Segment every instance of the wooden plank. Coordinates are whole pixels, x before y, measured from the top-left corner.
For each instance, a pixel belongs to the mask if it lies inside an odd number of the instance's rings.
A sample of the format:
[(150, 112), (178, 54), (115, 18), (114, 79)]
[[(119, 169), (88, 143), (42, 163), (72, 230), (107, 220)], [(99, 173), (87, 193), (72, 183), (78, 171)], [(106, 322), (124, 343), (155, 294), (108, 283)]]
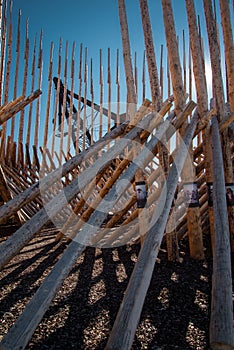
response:
[[(160, 208), (157, 214), (158, 208), (152, 218), (153, 222), (151, 227), (147, 234), (146, 238), (139, 254), (137, 263), (136, 263), (121, 305), (118, 313), (105, 350), (116, 349), (126, 350), (131, 348), (134, 338), (135, 333), (142, 309), (153, 271), (155, 262), (163, 236), (174, 195), (185, 158), (187, 155), (187, 150), (192, 139), (196, 126), (197, 118), (193, 118), (187, 130), (183, 139), (185, 147), (183, 149), (183, 143), (181, 144), (174, 163), (170, 170), (167, 181), (167, 183), (163, 191), (162, 196), (166, 196), (166, 198), (163, 210)], [(155, 222), (155, 217), (159, 217)]]

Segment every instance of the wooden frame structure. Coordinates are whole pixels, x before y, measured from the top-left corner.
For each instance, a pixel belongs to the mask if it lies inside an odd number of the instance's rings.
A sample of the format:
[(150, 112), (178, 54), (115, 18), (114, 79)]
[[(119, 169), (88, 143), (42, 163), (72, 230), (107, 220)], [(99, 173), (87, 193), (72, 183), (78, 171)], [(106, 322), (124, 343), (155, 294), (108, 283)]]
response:
[[(171, 0), (162, 0), (167, 49), (167, 78), (163, 73), (163, 46), (160, 55), (160, 68), (158, 72), (148, 5), (147, 0), (140, 0), (140, 6), (145, 44), (142, 72), (142, 100), (137, 96), (139, 91), (136, 61), (133, 68), (126, 9), (124, 0), (118, 0), (126, 82), (119, 82), (119, 50), (116, 51), (115, 78), (117, 101), (116, 111), (112, 111), (112, 78), (111, 53), (109, 48), (107, 64), (108, 105), (104, 106), (103, 90), (104, 84), (103, 53), (100, 49), (99, 80), (99, 103), (95, 102), (93, 71), (93, 61), (88, 62), (87, 49), (80, 46), (78, 66), (75, 61), (75, 43), (73, 43), (71, 59), (68, 55), (68, 41), (63, 55), (63, 44), (60, 38), (57, 67), (53, 67), (54, 43), (51, 43), (48, 71), (48, 82), (47, 91), (43, 91), (43, 35), (33, 43), (32, 57), (29, 57), (28, 21), (26, 25), (24, 45), (24, 62), (20, 64), (20, 54), (22, 50), (21, 17), (19, 12), (17, 38), (12, 37), (12, 1), (1, 2), (0, 128), (0, 223), (12, 222), (17, 228), (16, 232), (0, 245), (0, 267), (2, 268), (45, 226), (52, 223), (58, 230), (55, 240), (67, 239), (68, 247), (14, 325), (0, 342), (0, 349), (24, 349), (56, 293), (71, 270), (74, 263), (87, 246), (110, 247), (136, 242), (141, 237), (141, 251), (105, 349), (131, 349), (137, 326), (162, 239), (166, 240), (169, 260), (175, 261), (179, 259), (178, 240), (188, 234), (191, 258), (204, 259), (203, 235), (210, 234), (213, 249), (214, 273), (212, 289), (212, 303), (210, 327), (210, 343), (212, 349), (234, 349), (234, 344), (230, 253), (234, 251), (234, 202), (227, 203), (225, 187), (233, 185), (233, 143), (234, 99), (234, 50), (231, 25), (230, 2), (226, 0), (219, 1), (222, 24), (223, 45), (226, 68), (226, 84), (225, 89), (222, 78), (220, 46), (215, 10), (211, 0), (203, 0), (211, 62), (213, 94), (211, 104), (208, 99), (203, 41), (193, 0), (185, 0), (189, 26), (190, 50), (187, 58), (185, 41), (183, 36), (183, 67), (180, 58)], [(145, 183), (149, 197), (144, 208), (140, 208), (135, 190), (137, 183)], [(196, 184), (197, 196), (193, 203), (191, 195), (186, 200), (185, 183)], [(120, 99), (121, 84), (126, 84), (126, 109), (121, 112)], [(149, 100), (145, 98), (146, 70), (145, 57), (147, 62), (151, 95)], [(52, 80), (56, 75), (55, 107), (52, 111)], [(20, 69), (23, 69), (22, 89), (18, 97)], [(209, 183), (214, 191), (211, 203), (207, 189)], [(11, 96), (9, 85), (14, 75), (14, 90)], [(16, 60), (11, 58), (16, 42)], [(164, 80), (167, 80), (167, 96), (165, 96)], [(175, 148), (171, 148), (172, 140), (176, 139)], [(85, 137), (88, 132), (90, 137), (87, 145)], [(88, 65), (92, 76), (88, 81)], [(74, 67), (78, 67), (78, 80)], [(194, 75), (195, 88), (191, 82)], [(69, 73), (71, 84), (67, 84)]]

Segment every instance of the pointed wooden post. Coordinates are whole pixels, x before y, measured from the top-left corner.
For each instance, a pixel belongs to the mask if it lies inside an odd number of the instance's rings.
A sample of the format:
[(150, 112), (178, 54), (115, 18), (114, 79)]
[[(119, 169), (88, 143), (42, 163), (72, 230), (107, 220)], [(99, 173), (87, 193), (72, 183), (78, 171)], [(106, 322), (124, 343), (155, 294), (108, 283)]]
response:
[(227, 0), (220, 0), (219, 2), (220, 6), (221, 16), (223, 35), (224, 41), (225, 57), (227, 73), (228, 96), (228, 100), (230, 104), (232, 112), (234, 112), (234, 53), (233, 36), (231, 22), (230, 6), (230, 2)]
[[(125, 72), (127, 91), (127, 102), (132, 105), (128, 106), (130, 109), (129, 114), (130, 112), (130, 119), (135, 113), (136, 109), (137, 99), (134, 80), (132, 64), (131, 55), (130, 44), (128, 28), (128, 25), (126, 13), (125, 0), (118, 0), (119, 17), (120, 21), (122, 40), (123, 56), (124, 60)], [(132, 111), (130, 110), (133, 109)]]
[[(33, 104), (30, 104), (30, 106), (28, 116), (28, 124), (27, 129), (26, 144), (28, 149), (31, 143), (31, 132), (32, 120)], [(35, 84), (35, 70), (36, 52), (36, 36), (34, 40), (34, 45), (32, 62), (31, 75), (32, 75), (31, 86), (31, 92), (33, 92)]]
[(51, 44), (50, 49), (50, 59), (48, 77), (48, 87), (47, 104), (46, 113), (45, 124), (44, 133), (43, 148), (45, 149), (47, 146), (48, 136), (49, 122), (50, 108), (51, 100), (52, 82), (52, 76), (53, 58), (53, 50), (54, 46), (52, 42)]
[[(17, 36), (16, 55), (15, 71), (14, 86), (14, 100), (17, 96), (18, 80), (19, 74), (19, 70), (20, 52), (20, 26), (21, 12), (19, 9), (18, 18)], [(11, 132), (12, 148), (13, 146), (14, 137), (15, 129), (15, 117), (12, 118), (11, 128)]]
[[(38, 145), (39, 132), (40, 122), (40, 110), (41, 104), (40, 99), (37, 100), (36, 111), (36, 115), (34, 133), (34, 145), (37, 149)], [(40, 39), (39, 49), (38, 66), (39, 71), (38, 74), (38, 86), (41, 90), (42, 80), (42, 74), (43, 64), (43, 60), (42, 55), (43, 57), (42, 43), (43, 37), (43, 33), (41, 30)], [(34, 159), (35, 161), (36, 163), (36, 159)]]
[(150, 20), (147, 0), (140, 0), (141, 17), (142, 21), (144, 35), (145, 47), (149, 73), (152, 100), (152, 104), (157, 111), (160, 110), (162, 102), (161, 99), (159, 84), (158, 73), (155, 54), (153, 37), (152, 32)]

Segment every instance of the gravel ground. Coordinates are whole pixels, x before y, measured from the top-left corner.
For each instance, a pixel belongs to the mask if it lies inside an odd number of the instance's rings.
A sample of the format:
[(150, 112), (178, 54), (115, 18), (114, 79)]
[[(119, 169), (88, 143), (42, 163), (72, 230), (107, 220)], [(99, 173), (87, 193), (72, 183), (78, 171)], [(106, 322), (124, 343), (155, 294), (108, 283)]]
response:
[[(66, 279), (34, 333), (27, 347), (31, 350), (52, 349), (104, 349), (131, 274), (139, 252), (139, 245), (121, 247), (117, 249), (100, 249), (88, 248), (77, 261), (70, 274)], [(144, 305), (139, 324), (132, 349), (156, 349), (205, 350), (209, 349), (209, 325), (212, 261), (207, 247), (205, 261), (196, 261), (189, 258), (187, 238), (180, 242), (180, 256), (182, 261), (176, 263), (168, 262), (165, 247), (161, 248), (155, 267), (154, 272)], [(6, 267), (1, 274), (0, 291), (1, 298), (0, 307), (0, 337), (4, 335), (12, 325), (24, 308), (48, 273), (57, 261), (66, 247), (65, 242), (56, 243), (54, 239), (56, 233), (48, 229), (42, 232), (27, 245)], [(8, 230), (1, 229), (2, 241)]]

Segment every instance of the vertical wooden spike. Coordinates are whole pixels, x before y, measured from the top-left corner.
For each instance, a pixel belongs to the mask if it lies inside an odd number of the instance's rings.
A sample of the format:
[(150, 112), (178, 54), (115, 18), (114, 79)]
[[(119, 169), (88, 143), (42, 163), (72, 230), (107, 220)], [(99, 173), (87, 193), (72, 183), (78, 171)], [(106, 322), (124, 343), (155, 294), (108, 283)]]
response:
[(91, 135), (91, 145), (93, 144), (94, 140), (94, 95), (93, 78), (93, 62), (91, 58), (90, 63), (90, 85), (91, 103)]
[(43, 148), (45, 149), (47, 146), (48, 136), (49, 120), (50, 110), (51, 100), (52, 82), (52, 76), (53, 58), (53, 43), (51, 43), (50, 50), (50, 59), (48, 77), (48, 91), (47, 100), (46, 115), (45, 122), (44, 133)]
[(163, 101), (164, 91), (164, 78), (163, 61), (163, 44), (161, 44), (160, 57), (160, 97), (161, 101)]
[[(59, 98), (60, 90), (61, 72), (61, 65), (62, 57), (61, 59), (62, 45), (62, 38), (60, 37), (59, 43), (58, 62), (57, 78), (58, 78), (56, 94), (55, 109), (54, 108), (53, 125), (53, 129), (52, 146), (51, 153), (52, 157), (54, 157), (55, 147), (55, 142), (57, 123), (57, 117)], [(59, 125), (58, 126), (59, 128)]]
[[(3, 13), (2, 25), (1, 36), (1, 57), (0, 76), (0, 105), (2, 105), (3, 96), (4, 74), (5, 67), (6, 51), (6, 33), (7, 35), (6, 23), (7, 13), (6, 15), (7, 9), (7, 1), (5, 1)], [(3, 128), (2, 132), (0, 148), (0, 157), (2, 162), (4, 162), (5, 154), (4, 155), (5, 150), (5, 146), (6, 132), (5, 128)]]
[(190, 43), (189, 45), (189, 56), (188, 69), (188, 73), (189, 77), (188, 77), (189, 93), (189, 98), (191, 101), (192, 97), (192, 87), (193, 89), (192, 84), (192, 63), (191, 50)]
[(107, 80), (108, 84), (108, 122), (107, 129), (108, 133), (110, 131), (111, 123), (111, 72), (110, 55), (110, 48), (108, 48), (108, 82)]
[(99, 134), (99, 138), (103, 137), (102, 136), (103, 128), (103, 74), (102, 57), (102, 49), (100, 49), (100, 72), (99, 76), (100, 92), (100, 111)]
[[(233, 39), (231, 25), (229, 4), (227, 0), (223, 0), (225, 1), (220, 1), (220, 7), (223, 33), (224, 41), (225, 59), (227, 76), (226, 78), (227, 82), (227, 96), (230, 107), (232, 112), (234, 112), (234, 60), (234, 52)], [(222, 135), (223, 151), (224, 162), (225, 172), (225, 177), (226, 183), (232, 183), (234, 179), (233, 173), (232, 160), (230, 136), (229, 135), (228, 130), (225, 130)], [(234, 206), (228, 206), (229, 226), (231, 238), (231, 248), (234, 253)]]
[(122, 39), (122, 45), (124, 61), (127, 92), (127, 102), (130, 103), (128, 112), (130, 116), (130, 120), (132, 119), (135, 113), (136, 109), (137, 99), (134, 81), (131, 56), (130, 42), (129, 38), (128, 25), (126, 13), (125, 1), (123, 0), (118, 0), (118, 6), (120, 22)]
[[(17, 36), (16, 55), (15, 75), (14, 82), (14, 99), (18, 98), (17, 97), (18, 82), (19, 72), (20, 53), (20, 30), (21, 16), (21, 12), (19, 9), (18, 17)], [(11, 126), (11, 136), (12, 142), (14, 141), (15, 127), (15, 116), (12, 117)]]
[(186, 54), (185, 39), (185, 32), (183, 29), (183, 75), (184, 87), (184, 91), (187, 91), (187, 79), (186, 72), (187, 74), (186, 58)]
[[(34, 43), (33, 56), (32, 65), (31, 76), (32, 74), (31, 87), (31, 92), (35, 91), (34, 90), (35, 84), (35, 71), (36, 53), (36, 37), (35, 35)], [(29, 108), (28, 121), (28, 126), (26, 139), (26, 143), (29, 150), (31, 135), (31, 128), (32, 120), (33, 104), (31, 103)]]
[(64, 87), (63, 96), (62, 113), (61, 117), (60, 134), (60, 143), (59, 148), (60, 154), (59, 152), (60, 159), (62, 162), (63, 153), (64, 135), (64, 127), (65, 129), (64, 121), (66, 110), (66, 104), (67, 86), (67, 79), (68, 53), (68, 41), (66, 41), (65, 57), (64, 62), (64, 77), (63, 75), (64, 84), (63, 82)]
[(138, 76), (137, 61), (137, 52), (135, 52), (134, 57), (134, 79), (136, 91), (136, 95), (138, 95)]
[(228, 101), (230, 105), (232, 112), (234, 112), (234, 53), (233, 36), (231, 22), (231, 16), (230, 12), (229, 1), (227, 0), (223, 0), (219, 2), (221, 15), (222, 27), (224, 42), (225, 55), (226, 69), (227, 74), (226, 78), (227, 82), (227, 93)]
[(158, 75), (154, 45), (150, 19), (147, 0), (140, 0), (140, 4), (142, 24), (143, 26), (145, 46), (149, 74), (151, 90), (152, 102), (153, 107), (158, 111), (161, 107), (161, 102), (162, 104), (160, 92)]
[(7, 30), (6, 26), (7, 16), (7, 1), (5, 1), (3, 11), (2, 25), (1, 32), (1, 56), (0, 75), (0, 105), (2, 105), (3, 95), (4, 76), (5, 65), (6, 53), (6, 38)]
[[(22, 95), (25, 96), (26, 94), (27, 82), (28, 72), (29, 52), (29, 47), (28, 28), (28, 18), (26, 21), (26, 33), (25, 42), (24, 61), (24, 75), (23, 82)], [(21, 144), (23, 143), (24, 131), (24, 118), (25, 112), (23, 108), (20, 113), (20, 119), (18, 137), (18, 143)], [(21, 158), (22, 152), (19, 151), (18, 156), (19, 163), (23, 164), (23, 160)]]
[(120, 89), (119, 72), (119, 49), (117, 49), (116, 54), (116, 76), (117, 92), (117, 116), (116, 125), (119, 126), (120, 122)]
[(175, 101), (175, 107), (176, 113), (182, 110), (185, 102), (185, 93), (183, 88), (182, 73), (180, 60), (178, 48), (178, 41), (176, 36), (174, 20), (172, 8), (171, 0), (162, 0), (164, 23), (166, 37), (169, 63), (172, 82), (173, 93)]
[[(4, 104), (8, 104), (9, 87), (11, 75), (12, 54), (12, 0), (10, 2), (10, 6), (9, 13), (10, 11), (9, 17), (10, 17), (8, 30), (7, 47), (7, 57), (6, 72), (5, 77), (4, 96)], [(1, 152), (3, 152), (3, 156), (2, 159), (4, 162), (5, 156), (6, 139), (7, 133), (7, 122), (5, 122), (2, 126), (2, 135)]]
[(75, 42), (73, 42), (72, 50), (71, 67), (71, 84), (70, 103), (69, 107), (68, 126), (68, 130), (67, 149), (67, 155), (70, 151), (71, 145), (71, 137), (73, 141), (74, 139), (75, 141), (75, 135), (73, 135), (72, 123), (73, 113), (74, 92), (74, 72), (75, 46)]
[(168, 98), (171, 94), (171, 78), (169, 64), (169, 60), (167, 55), (167, 85), (168, 87), (167, 92)]
[(212, 74), (212, 78), (214, 93), (214, 95), (216, 102), (217, 111), (220, 118), (224, 118), (224, 94), (222, 76), (220, 60), (220, 47), (218, 43), (217, 30), (216, 22), (215, 22), (213, 10), (212, 5), (212, 0), (205, 1), (203, 0), (203, 4), (205, 12), (207, 30), (209, 43)]
[(10, 1), (9, 18), (8, 39), (7, 40), (8, 53), (7, 57), (6, 74), (5, 78), (4, 97), (4, 104), (8, 103), (9, 86), (11, 75), (12, 54), (12, 0)]
[[(40, 125), (40, 98), (37, 99), (36, 112), (36, 116), (34, 134), (34, 145), (37, 149), (38, 145), (39, 129)], [(39, 68), (38, 77), (38, 88), (41, 89), (42, 79), (42, 70), (43, 66), (42, 57), (42, 52), (43, 54), (42, 47), (43, 33), (41, 30), (40, 37), (39, 51), (38, 64), (38, 70)]]
[(82, 140), (82, 150), (85, 150), (86, 131), (87, 123), (87, 96), (88, 78), (88, 57), (88, 50), (86, 46), (85, 50), (85, 54), (84, 71), (84, 102), (83, 117), (83, 121)]
[(146, 88), (145, 81), (146, 83), (145, 74), (145, 50), (143, 54), (142, 70), (142, 104), (145, 99), (145, 92)]
[(79, 88), (78, 107), (76, 124), (76, 154), (79, 153), (79, 143), (81, 126), (80, 121), (81, 123), (80, 113), (81, 115), (81, 100), (82, 86), (83, 80), (82, 76), (83, 58), (83, 47), (81, 43), (80, 45), (80, 50), (79, 69)]

